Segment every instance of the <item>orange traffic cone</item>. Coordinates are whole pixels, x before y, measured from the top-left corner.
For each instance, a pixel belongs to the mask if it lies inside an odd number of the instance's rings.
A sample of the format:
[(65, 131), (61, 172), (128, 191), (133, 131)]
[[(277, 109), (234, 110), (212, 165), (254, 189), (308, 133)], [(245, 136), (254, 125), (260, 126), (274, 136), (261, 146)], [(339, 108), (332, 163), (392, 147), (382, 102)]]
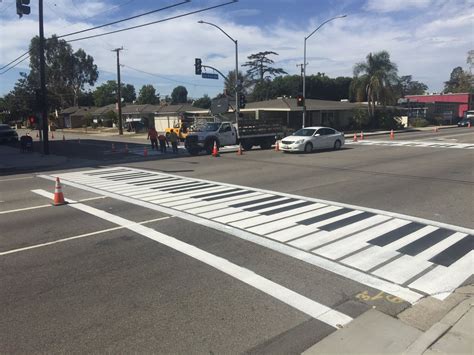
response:
[(62, 190), (62, 188), (59, 177), (57, 177), (56, 180), (54, 196), (53, 203), (54, 206), (57, 206), (66, 204)]
[(125, 153), (128, 153), (129, 152), (128, 145), (129, 144), (125, 144)]
[(219, 156), (219, 153), (216, 141), (214, 141), (214, 144), (212, 152), (212, 156), (217, 157)]
[(114, 143), (112, 143), (112, 147), (111, 148), (112, 152), (115, 152), (115, 147)]
[(357, 142), (358, 141), (357, 136), (356, 132), (355, 134), (354, 132), (353, 141), (353, 142)]
[(275, 143), (275, 151), (280, 151), (279, 147), (279, 143), (278, 139)]
[(63, 133), (63, 137), (62, 140), (65, 141), (65, 135)]
[(467, 127), (470, 128), (471, 128), (471, 123), (469, 120), (468, 123)]
[(393, 140), (394, 138), (394, 133), (393, 128), (390, 133), (390, 139)]
[(364, 139), (364, 135), (362, 130), (360, 133), (360, 140), (363, 140)]
[(147, 157), (148, 153), (147, 149), (145, 146), (144, 149), (143, 156), (146, 157)]
[(240, 143), (238, 149), (237, 154), (238, 155), (243, 155), (242, 147)]
[(54, 138), (54, 134), (55, 133), (51, 132), (51, 137), (52, 141)]
[(36, 136), (36, 138), (39, 138), (39, 131), (38, 129)]

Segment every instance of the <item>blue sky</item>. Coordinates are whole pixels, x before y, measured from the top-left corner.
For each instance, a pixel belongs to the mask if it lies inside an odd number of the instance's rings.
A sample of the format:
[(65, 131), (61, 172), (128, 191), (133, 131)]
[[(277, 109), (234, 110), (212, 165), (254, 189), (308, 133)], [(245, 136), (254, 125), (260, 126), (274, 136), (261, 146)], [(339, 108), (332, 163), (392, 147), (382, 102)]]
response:
[[(440, 91), (455, 66), (466, 67), (467, 52), (474, 48), (473, 37), (474, 15), (472, 1), (453, 0), (240, 0), (235, 3), (211, 11), (112, 35), (71, 43), (74, 49), (82, 48), (94, 58), (99, 70), (99, 79), (96, 85), (116, 77), (115, 54), (110, 50), (123, 46), (121, 57), (123, 82), (135, 85), (136, 91), (144, 84), (152, 84), (162, 96), (169, 95), (176, 85), (185, 85), (190, 97), (197, 98), (205, 94), (212, 96), (222, 91), (224, 81), (204, 79), (194, 75), (194, 57), (201, 57), (204, 64), (213, 66), (226, 73), (235, 67), (234, 44), (214, 27), (196, 23), (201, 19), (218, 25), (239, 42), (239, 63), (243, 64), (251, 53), (268, 50), (278, 52), (278, 56), (273, 57), (276, 66), (281, 67), (291, 74), (300, 73), (296, 65), (303, 62), (303, 42), (305, 37), (324, 21), (335, 16), (347, 14), (347, 18), (335, 20), (325, 25), (307, 41), (307, 74), (323, 72), (330, 76), (352, 76), (352, 69), (355, 63), (363, 60), (369, 52), (387, 50), (399, 69), (399, 75), (412, 75), (415, 80), (426, 82), (431, 92)], [(115, 0), (111, 1), (89, 0), (44, 0), (45, 34), (64, 34), (181, 2), (180, 0)], [(36, 0), (32, 0), (32, 14), (19, 19), (15, 9), (15, 0), (1, 0), (0, 5), (0, 67), (27, 51), (30, 40), (38, 31)], [(214, 5), (225, 3), (227, 0), (193, 0), (175, 8), (91, 32), (95, 34), (157, 20)], [(28, 60), (0, 76), (0, 95), (8, 94), (19, 77), (19, 71), (28, 71)]]

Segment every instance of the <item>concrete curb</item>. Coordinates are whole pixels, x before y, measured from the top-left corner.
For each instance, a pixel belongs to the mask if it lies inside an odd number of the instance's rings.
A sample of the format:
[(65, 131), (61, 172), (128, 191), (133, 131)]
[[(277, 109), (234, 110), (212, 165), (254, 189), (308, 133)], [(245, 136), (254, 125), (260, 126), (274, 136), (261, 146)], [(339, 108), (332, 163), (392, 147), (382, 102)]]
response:
[(459, 304), (449, 312), (437, 323), (436, 323), (409, 346), (403, 354), (422, 354), (441, 338), (445, 334), (470, 310), (474, 303), (474, 297), (470, 297)]

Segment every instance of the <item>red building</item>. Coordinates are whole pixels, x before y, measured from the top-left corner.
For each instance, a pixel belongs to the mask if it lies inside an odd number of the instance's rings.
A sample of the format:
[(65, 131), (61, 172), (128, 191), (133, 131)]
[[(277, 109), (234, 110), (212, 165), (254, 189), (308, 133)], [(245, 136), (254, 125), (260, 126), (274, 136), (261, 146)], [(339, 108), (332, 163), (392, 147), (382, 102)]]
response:
[(452, 94), (443, 94), (421, 95), (407, 95), (405, 98), (411, 103), (419, 103), (430, 104), (434, 106), (434, 114), (438, 113), (442, 116), (446, 117), (451, 110), (453, 118), (462, 118), (465, 112), (473, 109), (474, 103), (474, 95), (469, 93), (454, 93)]

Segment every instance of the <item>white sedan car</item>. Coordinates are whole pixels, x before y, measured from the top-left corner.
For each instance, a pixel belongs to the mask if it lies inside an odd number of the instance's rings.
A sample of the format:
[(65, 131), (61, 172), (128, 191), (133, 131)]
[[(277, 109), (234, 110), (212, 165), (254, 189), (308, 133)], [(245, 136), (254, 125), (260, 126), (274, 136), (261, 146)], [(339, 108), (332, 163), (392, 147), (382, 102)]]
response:
[(309, 153), (316, 149), (331, 149), (338, 150), (343, 146), (345, 142), (343, 133), (328, 127), (305, 127), (295, 132), (290, 136), (283, 138), (281, 142), (280, 149), (285, 152), (302, 152)]

